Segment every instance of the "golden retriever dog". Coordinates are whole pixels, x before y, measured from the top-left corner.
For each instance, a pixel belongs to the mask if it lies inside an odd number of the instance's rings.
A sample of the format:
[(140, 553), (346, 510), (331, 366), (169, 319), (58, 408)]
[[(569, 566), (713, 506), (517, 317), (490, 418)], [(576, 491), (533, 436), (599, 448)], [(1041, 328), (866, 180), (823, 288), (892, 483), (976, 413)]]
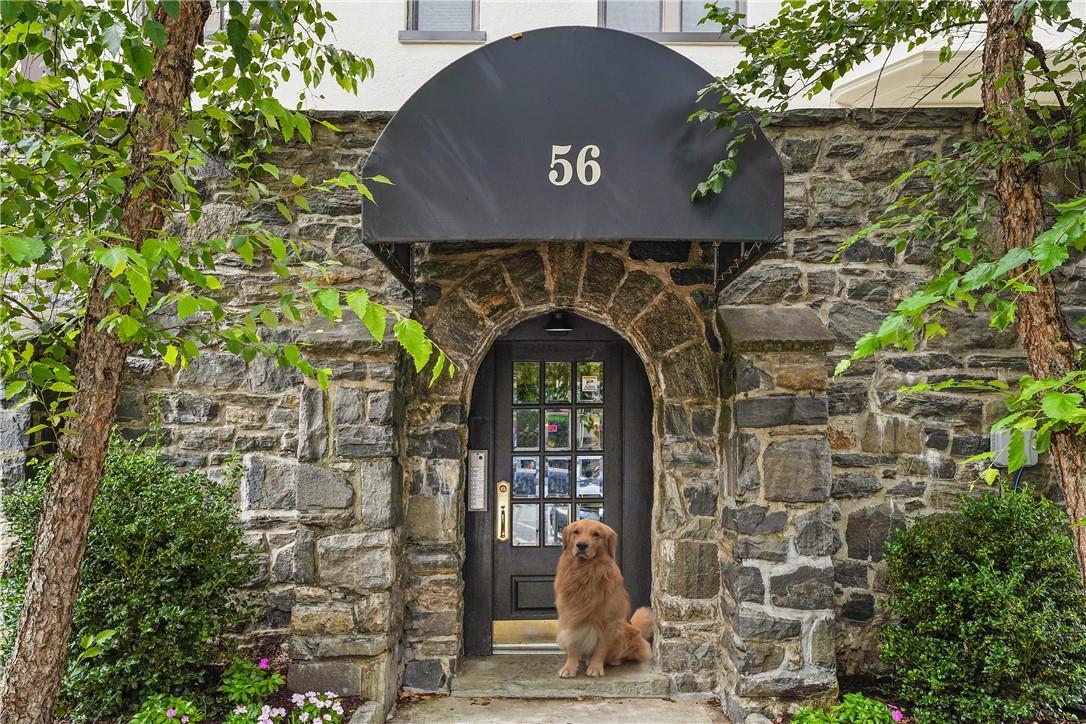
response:
[(563, 678), (571, 678), (577, 675), (582, 658), (588, 658), (586, 672), (589, 677), (604, 676), (604, 665), (618, 665), (625, 661), (643, 662), (651, 659), (651, 648), (648, 641), (652, 634), (654, 615), (649, 608), (639, 608), (630, 618), (630, 602), (619, 567), (616, 563), (617, 535), (612, 528), (594, 520), (578, 520), (568, 525), (563, 531), (563, 551), (560, 558), (554, 583), (559, 620), (557, 641), (566, 654), (566, 661), (558, 674)]

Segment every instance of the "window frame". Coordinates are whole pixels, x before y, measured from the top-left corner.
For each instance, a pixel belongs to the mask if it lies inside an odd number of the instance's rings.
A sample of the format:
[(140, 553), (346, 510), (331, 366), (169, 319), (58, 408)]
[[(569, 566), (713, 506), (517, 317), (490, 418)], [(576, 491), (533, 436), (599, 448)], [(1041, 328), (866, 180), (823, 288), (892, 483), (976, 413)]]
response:
[(403, 43), (481, 43), (486, 41), (486, 32), (478, 29), (480, 0), (472, 0), (472, 7), (471, 29), (456, 31), (448, 30), (436, 31), (418, 30), (418, 12), (420, 0), (407, 0), (405, 4), (405, 19), (404, 30), (399, 31), (398, 40)]
[[(658, 0), (661, 7), (661, 27), (660, 31), (635, 32), (635, 34), (666, 44), (674, 43), (679, 44), (690, 43), (703, 44), (732, 44), (736, 42), (732, 36), (708, 31), (681, 31), (682, 21), (682, 0)], [(598, 27), (607, 28), (606, 19), (606, 7), (609, 0), (598, 0)], [(747, 8), (747, 0), (736, 0), (736, 12), (745, 15)]]

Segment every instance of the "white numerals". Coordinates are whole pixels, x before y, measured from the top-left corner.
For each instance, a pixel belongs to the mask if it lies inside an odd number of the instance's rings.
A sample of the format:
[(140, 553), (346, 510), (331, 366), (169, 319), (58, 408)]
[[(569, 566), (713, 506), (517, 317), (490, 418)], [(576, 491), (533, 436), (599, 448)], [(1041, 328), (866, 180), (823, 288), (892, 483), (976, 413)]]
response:
[[(578, 152), (576, 160), (576, 177), (583, 186), (591, 186), (598, 182), (602, 174), (602, 169), (596, 160), (600, 155), (600, 148), (595, 145), (586, 145)], [(552, 145), (552, 152), (550, 168), (548, 178), (553, 185), (560, 186), (567, 185), (574, 177), (574, 167), (568, 159), (561, 157), (571, 151), (572, 145)]]

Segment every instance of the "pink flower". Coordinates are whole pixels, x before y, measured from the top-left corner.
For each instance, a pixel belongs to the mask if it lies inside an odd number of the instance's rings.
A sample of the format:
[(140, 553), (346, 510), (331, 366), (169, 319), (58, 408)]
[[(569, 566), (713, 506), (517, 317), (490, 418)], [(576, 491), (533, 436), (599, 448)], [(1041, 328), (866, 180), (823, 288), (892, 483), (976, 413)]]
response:
[(181, 724), (188, 724), (190, 718), (186, 715), (180, 716), (180, 720)]
[(308, 712), (304, 711), (300, 713), (298, 717), (301, 722), (308, 722), (310, 716)]
[(172, 707), (167, 709), (165, 713), (167, 718), (174, 718), (176, 715), (176, 710)]
[(895, 707), (891, 707), (891, 713), (892, 719), (896, 722), (900, 722), (904, 720), (904, 714), (899, 708)]
[(296, 706), (301, 706), (305, 701), (305, 696), (300, 693), (294, 693), (291, 697), (292, 703)]
[(266, 671), (269, 667), (269, 659), (265, 658), (261, 658), (258, 663), (259, 668)]

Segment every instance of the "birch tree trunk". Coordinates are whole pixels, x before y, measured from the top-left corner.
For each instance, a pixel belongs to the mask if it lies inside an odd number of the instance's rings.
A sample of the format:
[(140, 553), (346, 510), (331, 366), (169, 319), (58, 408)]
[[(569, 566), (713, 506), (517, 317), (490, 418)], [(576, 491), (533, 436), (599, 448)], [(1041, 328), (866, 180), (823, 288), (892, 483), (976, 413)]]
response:
[[(1029, 150), (1028, 125), (1023, 101), (1025, 88), (1022, 72), (1027, 41), (1030, 37), (1034, 11), (1027, 11), (1016, 21), (1014, 17), (1015, 0), (989, 0), (986, 7), (987, 29), (983, 55), (982, 97), (988, 134), (1000, 144), (1014, 150), (1005, 156), (999, 167), (995, 190), (1000, 206), (1000, 220), (1004, 241), (1008, 248), (1029, 246), (1044, 228), (1044, 215), (1039, 166), (1021, 160), (1022, 152)], [(1073, 342), (1058, 304), (1052, 275), (1039, 275), (1034, 267), (1025, 281), (1037, 288), (1036, 293), (1021, 295), (1018, 304), (1017, 329), (1033, 377), (1060, 377), (1075, 369)], [(1069, 430), (1054, 434), (1050, 453), (1058, 474), (1071, 523), (1086, 520), (1086, 438)], [(1071, 527), (1082, 581), (1086, 588), (1086, 526)]]
[[(60, 440), (54, 469), (45, 493), (43, 511), (30, 567), (27, 589), (12, 655), (0, 686), (0, 724), (47, 724), (52, 721), (71, 631), (71, 622), (94, 499), (101, 479), (127, 351), (115, 335), (96, 327), (111, 310), (104, 294), (109, 274), (100, 270), (91, 282), (75, 370), (77, 392), (72, 396), (71, 407), (77, 414)], [(181, 127), (187, 110), (196, 46), (201, 40), (210, 2), (179, 2), (179, 17), (174, 21), (159, 7), (156, 19), (167, 27), (167, 44), (156, 52), (153, 73), (143, 86), (146, 103), (133, 111), (130, 159), (134, 172), (128, 177), (120, 228), (137, 249), (152, 231), (162, 229), (164, 218), (162, 203), (169, 192), (167, 167), (155, 161), (154, 152), (175, 150), (173, 132)], [(133, 188), (142, 181), (146, 185), (137, 193)]]

